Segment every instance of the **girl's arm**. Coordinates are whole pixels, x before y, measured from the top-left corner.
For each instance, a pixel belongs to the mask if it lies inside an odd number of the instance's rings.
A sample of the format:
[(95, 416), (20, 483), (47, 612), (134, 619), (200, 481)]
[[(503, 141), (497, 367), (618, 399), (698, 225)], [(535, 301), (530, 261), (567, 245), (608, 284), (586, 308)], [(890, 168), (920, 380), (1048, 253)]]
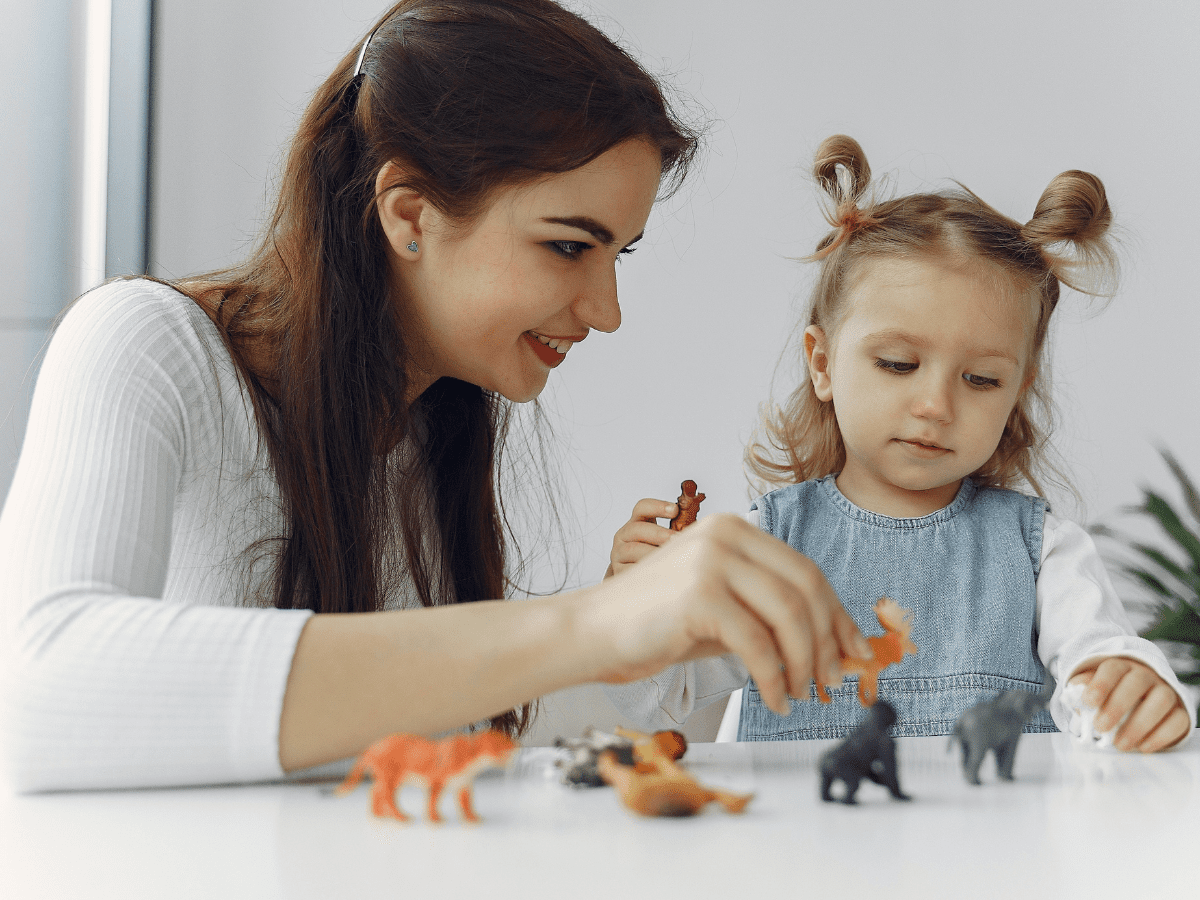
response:
[(1117, 735), (1116, 745), (1122, 749), (1157, 750), (1181, 741), (1196, 726), (1196, 701), (1189, 689), (1180, 683), (1161, 650), (1151, 642), (1137, 636), (1090, 536), (1080, 526), (1047, 513), (1044, 528), (1042, 562), (1037, 584), (1038, 655), (1059, 684), (1050, 708), (1058, 728), (1067, 732), (1072, 712), (1062, 701), (1062, 691), (1073, 678), (1099, 679), (1092, 685), (1102, 708), (1096, 724), (1103, 731), (1131, 712), (1129, 725)]

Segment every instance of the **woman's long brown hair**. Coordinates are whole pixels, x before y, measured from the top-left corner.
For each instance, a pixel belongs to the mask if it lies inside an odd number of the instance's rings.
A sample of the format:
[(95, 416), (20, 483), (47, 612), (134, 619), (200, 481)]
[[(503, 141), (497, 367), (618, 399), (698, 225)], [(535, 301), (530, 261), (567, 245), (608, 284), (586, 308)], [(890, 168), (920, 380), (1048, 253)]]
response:
[[(359, 76), (354, 74), (357, 45), (315, 93), (297, 128), (283, 171), (276, 208), (261, 244), (245, 264), (178, 284), (202, 305), (216, 323), (247, 386), (280, 494), (285, 531), (251, 549), (274, 564), (271, 601), (277, 607), (343, 613), (378, 610), (406, 578), (425, 606), (499, 598), (506, 595), (506, 525), (498, 498), (497, 463), (510, 417), (508, 401), (473, 384), (443, 377), (408, 406), (409, 335), (402, 328), (375, 204), (375, 175), (391, 160), (406, 174), (400, 184), (418, 191), (452, 219), (468, 226), (498, 188), (578, 168), (624, 140), (642, 138), (660, 149), (666, 186), (677, 186), (696, 150), (697, 136), (675, 118), (655, 81), (627, 54), (586, 21), (547, 0), (407, 0), (390, 9), (373, 32)], [(496, 716), (493, 724), (515, 734), (529, 726), (530, 706)]]

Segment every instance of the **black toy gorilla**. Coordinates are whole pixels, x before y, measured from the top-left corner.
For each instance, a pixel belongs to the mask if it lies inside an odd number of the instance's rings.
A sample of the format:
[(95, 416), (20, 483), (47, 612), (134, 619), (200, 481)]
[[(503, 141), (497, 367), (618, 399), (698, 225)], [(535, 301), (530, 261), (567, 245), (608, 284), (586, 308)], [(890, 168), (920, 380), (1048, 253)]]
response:
[(898, 782), (894, 742), (887, 730), (897, 721), (894, 708), (885, 701), (879, 700), (869, 708), (865, 719), (837, 746), (828, 751), (821, 757), (820, 768), (822, 777), (821, 798), (828, 803), (835, 800), (830, 791), (833, 781), (838, 778), (844, 783), (845, 793), (840, 802), (848, 804), (856, 803), (855, 796), (861, 780), (865, 778), (887, 787), (895, 799), (906, 801), (912, 799), (903, 793)]

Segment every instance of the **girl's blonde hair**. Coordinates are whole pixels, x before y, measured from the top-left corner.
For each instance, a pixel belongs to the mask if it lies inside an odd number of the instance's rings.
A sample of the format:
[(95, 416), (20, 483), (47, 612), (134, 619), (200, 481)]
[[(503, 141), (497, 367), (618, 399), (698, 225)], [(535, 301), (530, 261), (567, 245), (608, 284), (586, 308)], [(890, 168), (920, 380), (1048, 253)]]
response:
[[(982, 485), (1008, 487), (1025, 483), (1041, 494), (1040, 477), (1058, 474), (1046, 459), (1047, 441), (1053, 420), (1045, 345), (1051, 316), (1059, 300), (1061, 284), (1090, 295), (1109, 295), (1115, 286), (1117, 262), (1109, 231), (1112, 217), (1102, 182), (1089, 173), (1072, 169), (1055, 177), (1042, 195), (1030, 221), (1023, 225), (996, 211), (964, 186), (950, 192), (914, 194), (876, 202), (867, 198), (872, 176), (862, 147), (849, 136), (835, 135), (822, 142), (816, 153), (812, 174), (831, 200), (825, 211), (833, 230), (823, 238), (809, 260), (821, 263), (804, 324), (822, 327), (831, 340), (845, 315), (845, 299), (866, 265), (881, 258), (939, 256), (974, 268), (1011, 296), (1028, 304), (1031, 325), (1029, 362), (1033, 377), (1017, 401), (994, 454), (973, 476)], [(807, 376), (781, 406), (768, 406), (745, 454), (745, 463), (758, 488), (767, 489), (841, 471), (847, 457), (832, 403), (819, 401)]]

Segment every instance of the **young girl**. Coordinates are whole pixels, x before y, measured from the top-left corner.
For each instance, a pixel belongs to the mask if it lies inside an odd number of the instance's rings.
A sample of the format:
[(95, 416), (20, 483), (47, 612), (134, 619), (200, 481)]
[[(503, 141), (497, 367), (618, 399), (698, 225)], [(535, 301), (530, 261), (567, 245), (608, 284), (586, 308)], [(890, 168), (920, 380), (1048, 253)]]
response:
[[(814, 175), (833, 200), (832, 231), (816, 249), (821, 268), (803, 336), (808, 378), (764, 424), (765, 438), (746, 451), (750, 471), (770, 483), (787, 485), (764, 495), (752, 507), (750, 520), (815, 561), (863, 632), (878, 632), (872, 605), (886, 595), (915, 613), (911, 637), (920, 651), (883, 671), (878, 694), (897, 708), (897, 735), (945, 735), (965, 709), (1003, 689), (1041, 690), (1048, 672), (1059, 683), (1049, 708), (1027, 725), (1029, 732), (1069, 728), (1072, 713), (1060, 699), (1067, 681), (1086, 681), (1085, 702), (1098, 707), (1097, 728), (1110, 730), (1124, 720), (1115, 746), (1152, 752), (1178, 743), (1195, 724), (1194, 704), (1155, 645), (1135, 636), (1087, 533), (1051, 512), (1045, 500), (1010, 489), (1025, 484), (1037, 491), (1046, 438), (1046, 334), (1064, 282), (1073, 287), (1113, 258), (1106, 236), (1111, 217), (1102, 184), (1090, 174), (1071, 170), (1052, 180), (1027, 225), (1011, 221), (965, 190), (865, 203), (870, 169), (859, 145), (845, 135), (826, 139), (817, 152)], [(717, 659), (679, 665), (647, 682), (609, 689), (614, 702), (649, 725), (662, 726), (746, 684), (746, 671), (735, 659)], [(768, 714), (752, 681), (743, 696), (739, 740), (842, 737), (862, 717), (854, 683), (833, 691), (833, 703), (794, 703), (788, 716)], [(671, 538), (652, 519), (673, 513), (673, 505), (644, 499), (614, 541), (611, 572), (619, 572)], [(1073, 244), (1071, 260), (1055, 251)]]
[[(549, 0), (405, 0), (391, 8), (314, 93), (288, 153), (276, 210), (257, 252), (241, 266), (168, 285), (137, 278), (104, 284), (74, 305), (55, 334), (39, 376), (22, 453), (0, 521), (0, 597), (14, 622), (11, 713), (4, 729), (13, 784), (23, 790), (148, 786), (257, 780), (354, 754), (391, 731), (430, 734), (486, 721), (515, 735), (526, 726), (534, 698), (574, 683), (639, 678), (698, 654), (740, 652), (773, 703), (785, 703), (782, 663), (796, 687), (813, 674), (812, 661), (852, 651), (861, 634), (802, 556), (734, 517), (699, 529), (640, 571), (573, 593), (509, 604), (504, 506), (494, 487), (510, 404), (532, 400), (582, 339), (620, 325), (614, 264), (640, 238), (661, 183), (674, 184), (695, 154), (696, 136), (673, 116), (655, 80), (595, 27)], [(765, 592), (744, 585), (766, 577), (773, 587)]]

